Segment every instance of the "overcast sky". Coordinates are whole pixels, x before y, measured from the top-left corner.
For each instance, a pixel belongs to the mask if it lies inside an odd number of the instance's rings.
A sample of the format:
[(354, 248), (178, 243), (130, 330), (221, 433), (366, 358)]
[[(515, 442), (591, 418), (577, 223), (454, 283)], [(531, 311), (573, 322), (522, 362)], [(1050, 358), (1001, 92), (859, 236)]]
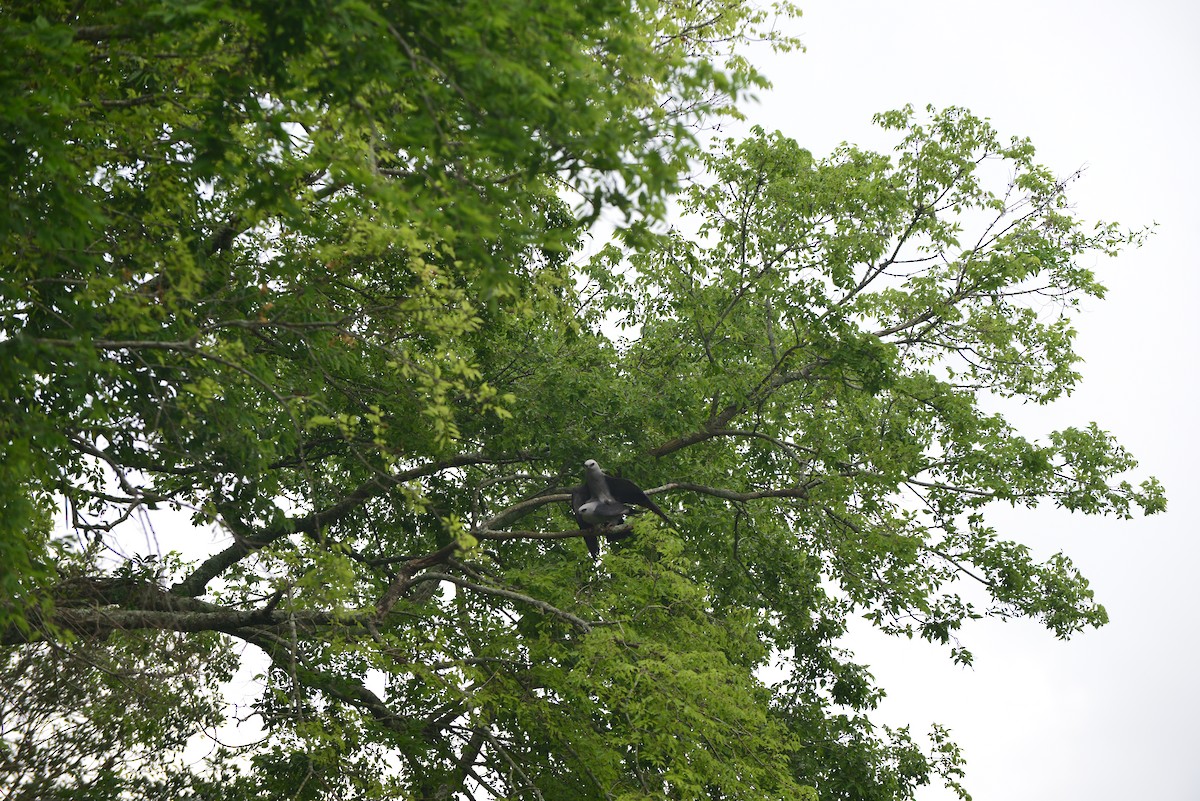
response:
[[(1084, 572), (1111, 616), (1110, 625), (1063, 642), (1031, 621), (975, 623), (961, 637), (977, 658), (972, 670), (952, 665), (945, 651), (921, 642), (894, 641), (864, 630), (850, 643), (888, 693), (880, 720), (924, 731), (935, 721), (949, 726), (968, 757), (967, 786), (977, 801), (1062, 801), (1142, 798), (1169, 801), (1200, 800), (1200, 669), (1200, 625), (1197, 621), (1197, 448), (1197, 260), (1194, 254), (1200, 192), (1196, 142), (1200, 129), (1200, 4), (1165, 0), (1129, 3), (1052, 0), (988, 3), (977, 0), (799, 0), (805, 16), (787, 26), (803, 39), (807, 52), (755, 57), (776, 85), (748, 110), (752, 122), (781, 130), (820, 157), (843, 140), (882, 149), (889, 140), (871, 127), (872, 113), (905, 105), (961, 105), (991, 119), (1002, 135), (1030, 136), (1043, 162), (1061, 174), (1088, 167), (1073, 193), (1079, 214), (1134, 226), (1158, 222), (1157, 234), (1142, 249), (1091, 263), (1111, 292), (1104, 301), (1088, 303), (1078, 321), (1082, 388), (1052, 407), (1019, 409), (1019, 424), (1032, 436), (1094, 420), (1111, 432), (1141, 461), (1137, 480), (1151, 474), (1163, 480), (1170, 500), (1167, 515), (1123, 521), (1076, 516), (1045, 508), (1019, 514), (999, 508), (993, 518), (1003, 533), (1045, 556), (1064, 550)], [(921, 791), (920, 801), (941, 801), (953, 795), (937, 789)]]

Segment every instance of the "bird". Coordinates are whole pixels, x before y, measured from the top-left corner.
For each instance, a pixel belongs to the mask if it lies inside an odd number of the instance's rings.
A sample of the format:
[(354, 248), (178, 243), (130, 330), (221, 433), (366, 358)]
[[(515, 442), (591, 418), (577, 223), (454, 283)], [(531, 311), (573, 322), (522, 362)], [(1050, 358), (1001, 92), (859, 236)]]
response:
[[(675, 527), (673, 523), (662, 510), (631, 480), (605, 474), (593, 458), (584, 462), (585, 474), (585, 483), (574, 488), (571, 493), (571, 504), (574, 515), (580, 528), (586, 530), (599, 526), (609, 526), (621, 523), (626, 516), (634, 512), (630, 505), (642, 506), (655, 513), (670, 526)], [(599, 556), (599, 535), (584, 535), (585, 544), (594, 560)]]

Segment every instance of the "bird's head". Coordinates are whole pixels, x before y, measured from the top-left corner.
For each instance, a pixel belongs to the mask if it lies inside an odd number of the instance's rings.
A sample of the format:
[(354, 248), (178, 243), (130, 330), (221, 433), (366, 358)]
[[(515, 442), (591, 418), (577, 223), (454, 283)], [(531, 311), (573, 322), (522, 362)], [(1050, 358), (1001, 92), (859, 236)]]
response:
[(584, 466), (586, 470), (591, 471), (596, 471), (600, 470), (598, 463), (593, 459), (589, 459), (584, 462)]

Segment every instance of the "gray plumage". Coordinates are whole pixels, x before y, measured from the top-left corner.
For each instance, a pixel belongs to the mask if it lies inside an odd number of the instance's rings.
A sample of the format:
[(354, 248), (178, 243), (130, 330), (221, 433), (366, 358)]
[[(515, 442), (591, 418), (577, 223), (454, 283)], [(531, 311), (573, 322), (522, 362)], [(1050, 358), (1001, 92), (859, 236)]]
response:
[[(635, 512), (632, 506), (642, 506), (655, 513), (669, 525), (674, 527), (673, 523), (657, 505), (638, 487), (630, 480), (605, 474), (595, 460), (590, 459), (585, 462), (585, 483), (573, 489), (571, 496), (572, 509), (580, 528), (585, 530), (601, 526), (619, 525), (627, 515)], [(584, 535), (585, 542), (593, 558), (597, 558), (599, 554), (599, 535)]]

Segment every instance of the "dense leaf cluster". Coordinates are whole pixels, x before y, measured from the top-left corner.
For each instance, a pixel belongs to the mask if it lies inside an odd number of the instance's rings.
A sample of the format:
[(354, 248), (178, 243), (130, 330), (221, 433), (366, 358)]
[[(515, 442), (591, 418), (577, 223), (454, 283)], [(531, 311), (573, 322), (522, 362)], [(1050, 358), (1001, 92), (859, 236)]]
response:
[[(0, 149), (8, 208), (0, 221), (0, 784), (13, 797), (703, 799), (902, 799), (938, 778), (959, 790), (963, 758), (942, 728), (922, 738), (871, 723), (881, 692), (837, 642), (856, 613), (887, 631), (949, 645), (954, 659), (971, 660), (955, 633), (980, 615), (1035, 617), (1060, 637), (1106, 621), (1085, 580), (1061, 553), (1044, 563), (988, 526), (989, 504), (1051, 504), (1086, 513), (1158, 512), (1166, 503), (1157, 482), (1128, 483), (1134, 459), (1095, 424), (1030, 440), (998, 412), (1009, 397), (1049, 403), (1075, 386), (1072, 308), (1104, 290), (1084, 263), (1141, 239), (1110, 224), (1091, 228), (1070, 213), (1068, 183), (1035, 162), (1033, 147), (961, 109), (879, 115), (899, 144), (890, 155), (845, 146), (819, 159), (782, 135), (756, 131), (700, 154), (695, 133), (763, 80), (733, 50), (740, 41), (774, 36), (769, 15), (728, 0), (668, 2), (134, 2), (118, 4), (17, 3), (0, 10)], [(618, 528), (599, 565), (591, 565), (565, 501), (586, 457), (639, 482), (680, 526), (642, 519)], [(245, 647), (265, 665), (252, 711), (264, 738), (185, 761), (188, 739), (234, 716), (220, 694)], [(139, 548), (138, 526), (165, 520), (184, 531), (164, 545), (202, 554), (193, 562)], [(620, 222), (611, 242), (587, 258), (581, 245), (604, 210)], [(678, 230), (660, 223), (670, 198), (682, 204)], [(701, 178), (680, 180), (695, 158)]]

